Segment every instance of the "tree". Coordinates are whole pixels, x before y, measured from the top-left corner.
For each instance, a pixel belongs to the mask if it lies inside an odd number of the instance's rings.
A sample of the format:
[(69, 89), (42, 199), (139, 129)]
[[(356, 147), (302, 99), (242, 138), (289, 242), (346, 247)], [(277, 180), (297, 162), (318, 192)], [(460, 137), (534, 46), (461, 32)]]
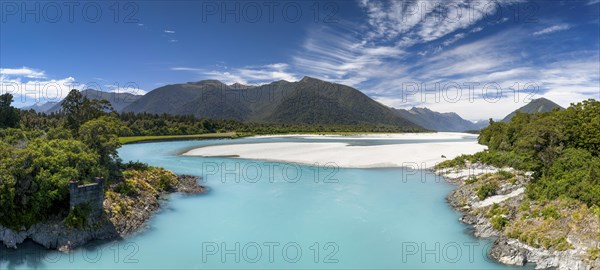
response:
[(111, 166), (118, 157), (117, 150), (121, 145), (118, 139), (119, 134), (128, 134), (128, 128), (121, 123), (123, 122), (113, 117), (103, 116), (96, 119), (88, 121), (81, 126), (78, 133), (79, 135), (79, 139), (91, 149), (100, 155), (100, 164), (104, 166)]
[(98, 166), (98, 154), (91, 150), (81, 142), (73, 140), (47, 140), (43, 138), (37, 138), (29, 141), (24, 148), (12, 146), (4, 141), (0, 140), (0, 198), (0, 224), (19, 230), (23, 226), (27, 227), (44, 220), (50, 215), (55, 214), (68, 207), (68, 185), (70, 180), (90, 180), (97, 176), (108, 176), (107, 170)]
[(109, 101), (103, 100), (91, 100), (84, 96), (77, 90), (73, 88), (64, 100), (62, 104), (62, 111), (65, 115), (65, 121), (66, 127), (76, 133), (78, 131), (82, 124), (88, 121), (104, 115), (108, 112), (113, 111), (112, 107)]
[(13, 99), (13, 95), (8, 93), (6, 94), (0, 95), (0, 128), (13, 128), (18, 127), (20, 119), (19, 110), (11, 106)]

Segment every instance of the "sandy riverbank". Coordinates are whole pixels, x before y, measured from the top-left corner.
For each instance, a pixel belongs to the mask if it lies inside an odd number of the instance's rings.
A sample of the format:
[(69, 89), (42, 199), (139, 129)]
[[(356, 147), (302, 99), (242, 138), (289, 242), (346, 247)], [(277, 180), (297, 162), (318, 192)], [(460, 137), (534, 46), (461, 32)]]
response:
[[(474, 142), (434, 142), (412, 143), (365, 146), (352, 146), (347, 143), (339, 142), (327, 142), (326, 139), (331, 138), (339, 139), (341, 136), (317, 135), (293, 135), (305, 138), (321, 138), (324, 142), (286, 142), (218, 145), (199, 148), (191, 150), (183, 154), (187, 156), (202, 156), (211, 157), (224, 156), (248, 159), (289, 162), (313, 165), (323, 165), (333, 163), (340, 167), (349, 168), (403, 167), (431, 168), (436, 164), (445, 160), (450, 159), (462, 154), (472, 154), (483, 150), (487, 148)], [(392, 134), (349, 136), (344, 138), (355, 140), (391, 139), (402, 140), (446, 140), (457, 139), (475, 135), (455, 133), (428, 133), (426, 134)]]

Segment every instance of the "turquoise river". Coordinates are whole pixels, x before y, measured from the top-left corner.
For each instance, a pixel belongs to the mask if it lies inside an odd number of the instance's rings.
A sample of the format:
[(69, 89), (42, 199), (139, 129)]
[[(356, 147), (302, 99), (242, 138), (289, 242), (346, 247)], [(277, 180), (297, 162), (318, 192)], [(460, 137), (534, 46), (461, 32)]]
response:
[[(45, 250), (30, 242), (26, 242), (16, 250), (0, 249), (0, 269), (281, 269), (285, 268), (304, 269), (501, 269), (516, 268), (498, 264), (486, 255), (493, 240), (473, 238), (469, 227), (459, 221), (460, 214), (452, 209), (446, 202), (446, 196), (453, 189), (452, 185), (426, 171), (399, 168), (357, 169), (336, 168), (334, 164), (317, 164), (313, 166), (224, 158), (184, 157), (179, 155), (186, 150), (209, 145), (235, 143), (301, 141), (314, 142), (333, 141), (285, 137), (281, 138), (247, 138), (235, 140), (184, 141), (137, 144), (123, 146), (118, 153), (124, 161), (139, 161), (171, 170), (179, 174), (190, 174), (202, 177), (202, 184), (210, 188), (208, 193), (190, 196), (172, 194), (163, 201), (161, 209), (140, 232), (120, 240), (92, 243), (68, 254)], [(426, 141), (388, 140), (344, 140), (355, 145), (389, 144)]]

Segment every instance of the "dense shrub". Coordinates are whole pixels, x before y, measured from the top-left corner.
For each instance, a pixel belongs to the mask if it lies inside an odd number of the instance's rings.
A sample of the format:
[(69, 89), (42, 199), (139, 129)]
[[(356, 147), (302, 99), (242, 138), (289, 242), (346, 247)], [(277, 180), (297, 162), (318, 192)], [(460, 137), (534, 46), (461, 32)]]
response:
[(477, 188), (476, 194), (480, 200), (483, 200), (487, 198), (496, 194), (496, 190), (497, 190), (499, 186), (496, 182), (487, 182)]
[[(489, 126), (481, 131), (479, 138), (480, 143), (488, 146), (488, 150), (471, 155), (465, 155), (439, 164), (437, 168), (464, 166), (465, 162), (479, 162), (500, 167), (511, 167), (522, 170), (534, 172), (535, 179), (527, 188), (527, 194), (530, 199), (539, 200), (550, 200), (562, 197), (576, 199), (585, 203), (589, 206), (600, 206), (600, 102), (593, 100), (587, 100), (580, 103), (573, 104), (565, 110), (532, 114), (519, 113), (508, 122), (497, 122), (491, 121)], [(478, 197), (483, 198), (491, 194), (492, 186), (482, 186), (478, 191)]]

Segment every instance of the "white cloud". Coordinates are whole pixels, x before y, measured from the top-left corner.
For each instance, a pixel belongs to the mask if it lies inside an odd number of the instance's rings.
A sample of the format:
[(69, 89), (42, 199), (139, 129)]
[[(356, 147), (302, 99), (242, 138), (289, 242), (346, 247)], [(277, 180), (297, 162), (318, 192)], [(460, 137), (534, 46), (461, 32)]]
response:
[(562, 31), (567, 30), (571, 28), (571, 26), (567, 24), (558, 24), (541, 30), (533, 33), (534, 36), (538, 36), (552, 33)]
[(61, 79), (41, 80), (31, 80), (25, 81), (20, 78), (9, 78), (5, 77), (0, 77), (0, 93), (12, 93), (15, 97), (15, 107), (22, 107), (32, 103), (38, 102), (42, 103), (61, 100), (73, 89), (83, 90), (86, 86), (77, 83), (73, 77), (69, 77)]
[(44, 71), (42, 71), (25, 67), (21, 67), (23, 68), (0, 68), (0, 75), (2, 75), (6, 77), (17, 77), (36, 78), (45, 78), (46, 76)]
[(134, 84), (130, 84), (132, 85), (126, 85), (122, 86), (116, 85), (105, 85), (106, 89), (106, 92), (117, 93), (127, 93), (135, 95), (144, 95), (149, 92), (140, 88), (136, 85)]
[(600, 0), (591, 0), (586, 4), (588, 5), (592, 5), (600, 3)]
[[(416, 65), (404, 63), (410, 56), (411, 46), (429, 44), (429, 48), (421, 48), (417, 54), (423, 57), (437, 54), (458, 41), (465, 38), (468, 34), (482, 30), (483, 26), (475, 27), (485, 20), (492, 20), (500, 5), (518, 2), (509, 0), (495, 1), (481, 1), (463, 0), (447, 2), (439, 1), (388, 1), (360, 0), (359, 4), (367, 14), (367, 25), (358, 27), (352, 23), (343, 23), (334, 29), (326, 27), (312, 29), (301, 51), (293, 56), (293, 65), (303, 74), (353, 86), (359, 86), (372, 80), (378, 80), (382, 78), (397, 78), (403, 76), (406, 69)], [(497, 65), (483, 55), (479, 57), (483, 62), (472, 61), (469, 66), (461, 67), (457, 70), (463, 70), (488, 68)], [(473, 27), (471, 31), (459, 32)], [(354, 29), (364, 29), (358, 32)], [(443, 42), (437, 42), (444, 38)]]
[[(375, 78), (376, 83), (364, 85), (360, 88), (380, 102), (389, 106), (401, 108), (409, 108), (413, 106), (424, 107), (444, 112), (453, 111), (471, 121), (491, 117), (499, 119), (530, 101), (529, 93), (534, 92), (533, 98), (546, 97), (565, 107), (574, 102), (589, 98), (600, 99), (600, 67), (597, 62), (600, 52), (594, 51), (569, 52), (562, 54), (554, 54), (550, 62), (539, 64), (532, 63), (528, 57), (519, 53), (519, 42), (529, 35), (525, 30), (509, 30), (491, 37), (474, 41), (434, 55), (424, 55), (420, 61), (412, 63), (401, 63), (397, 64), (408, 72)], [(460, 93), (455, 87), (457, 83), (460, 87)], [(495, 87), (499, 87), (500, 92), (496, 92)]]
[(250, 66), (239, 68), (222, 68), (218, 70), (212, 70), (199, 68), (181, 67), (174, 67), (170, 70), (177, 71), (186, 71), (196, 73), (200, 79), (215, 79), (223, 82), (227, 84), (239, 83), (244, 84), (258, 84), (267, 83), (278, 80), (297, 81), (298, 79), (295, 74), (289, 72), (289, 65), (284, 63), (275, 63), (271, 64), (258, 66)]
[(164, 33), (171, 34), (175, 34), (175, 31), (171, 30), (164, 30)]
[(465, 37), (467, 35), (464, 33), (459, 33), (453, 36), (453, 37), (446, 40), (442, 43), (444, 46), (448, 46)]
[(170, 70), (177, 71), (202, 71), (203, 69), (196, 68), (184, 67), (174, 67), (170, 68)]
[(362, 0), (358, 3), (366, 10), (368, 17), (368, 22), (371, 28), (370, 38), (383, 38), (389, 40), (399, 40), (399, 45), (405, 47), (436, 40), (461, 29), (465, 29), (483, 20), (495, 20), (498, 9), (501, 5), (520, 2), (516, 0), (503, 0), (497, 1), (491, 0), (481, 1), (463, 0), (446, 2), (442, 1), (386, 1)]
[(483, 27), (477, 27), (475, 28), (474, 28), (469, 32), (474, 33), (479, 32), (483, 30)]
[[(24, 107), (36, 103), (56, 102), (65, 98), (72, 89), (82, 90), (91, 89), (108, 92), (132, 93), (138, 95), (146, 94), (146, 90), (140, 89), (134, 84), (126, 84), (122, 86), (108, 85), (101, 85), (95, 82), (80, 83), (74, 77), (70, 77), (55, 79), (46, 79), (44, 71), (35, 69), (25, 68), (16, 69), (6, 68), (0, 68), (0, 94), (11, 93), (15, 97), (14, 102), (14, 107)], [(100, 78), (95, 78), (99, 81), (104, 81)]]
[[(380, 76), (384, 73), (389, 73), (390, 71), (387, 63), (391, 60), (396, 60), (401, 59), (407, 54), (404, 50), (396, 46), (371, 44), (373, 43), (363, 40), (354, 33), (342, 32), (338, 29), (326, 28), (322, 28), (313, 30), (303, 45), (303, 51), (293, 56), (293, 65), (303, 74), (353, 86), (357, 85), (371, 78)], [(401, 71), (397, 69), (393, 72)]]

